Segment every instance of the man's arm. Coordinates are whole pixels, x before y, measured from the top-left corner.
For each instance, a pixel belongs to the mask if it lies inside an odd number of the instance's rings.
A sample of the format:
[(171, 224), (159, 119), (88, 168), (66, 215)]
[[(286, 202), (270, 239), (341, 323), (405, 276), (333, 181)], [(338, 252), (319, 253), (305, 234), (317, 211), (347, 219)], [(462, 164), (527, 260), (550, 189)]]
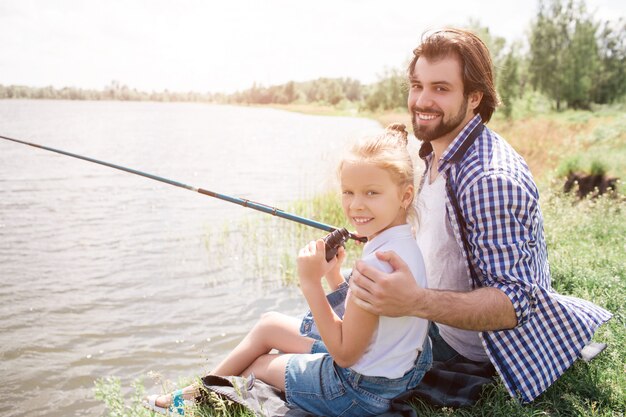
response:
[(416, 283), (407, 265), (393, 252), (376, 253), (379, 259), (390, 263), (394, 270), (389, 275), (358, 261), (351, 280), (351, 291), (355, 303), (362, 308), (374, 314), (396, 317), (403, 316), (414, 316), (466, 330), (483, 331), (509, 329), (517, 326), (517, 318), (511, 301), (501, 290), (494, 288), (482, 288), (469, 292), (460, 292), (437, 290), (420, 288)]

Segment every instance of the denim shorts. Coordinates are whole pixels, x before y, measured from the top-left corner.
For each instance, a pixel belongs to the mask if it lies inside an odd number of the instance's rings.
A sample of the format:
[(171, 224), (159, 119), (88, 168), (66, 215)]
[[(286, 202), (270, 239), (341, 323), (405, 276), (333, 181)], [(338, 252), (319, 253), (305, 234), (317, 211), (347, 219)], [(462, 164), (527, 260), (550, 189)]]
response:
[(321, 341), (315, 341), (310, 354), (293, 354), (288, 361), (285, 373), (285, 396), (289, 406), (296, 406), (308, 412), (322, 416), (376, 416), (389, 410), (393, 398), (416, 386), (430, 368), (432, 363), (432, 350), (428, 336), (413, 368), (406, 372), (404, 376), (394, 379), (362, 375), (348, 368), (341, 368), (334, 361)]

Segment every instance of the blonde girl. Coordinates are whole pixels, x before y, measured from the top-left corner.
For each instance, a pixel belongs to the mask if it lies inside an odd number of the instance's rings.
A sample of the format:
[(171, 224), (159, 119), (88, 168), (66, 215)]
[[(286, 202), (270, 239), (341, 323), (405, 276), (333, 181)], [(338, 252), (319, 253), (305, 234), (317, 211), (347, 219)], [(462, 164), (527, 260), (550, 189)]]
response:
[[(351, 301), (349, 293), (344, 306), (346, 311), (341, 318), (329, 304), (321, 282), (323, 276), (332, 290), (346, 287), (340, 268), (345, 258), (345, 252), (342, 247), (335, 258), (327, 263), (323, 239), (306, 244), (299, 252), (297, 264), (301, 289), (308, 303), (321, 340), (300, 333), (300, 320), (277, 313), (266, 313), (242, 341), (211, 373), (220, 376), (251, 375), (284, 391), (288, 405), (301, 408), (313, 414), (327, 416), (364, 416), (381, 414), (389, 409), (392, 398), (416, 386), (432, 363), (431, 345), (427, 335), (428, 321), (414, 317), (395, 318), (378, 316), (364, 310)], [(355, 145), (341, 162), (338, 170), (341, 186), (343, 211), (358, 234), (368, 238), (361, 260), (385, 272), (391, 272), (391, 266), (376, 257), (375, 252), (395, 251), (409, 266), (418, 285), (425, 286), (425, 273), (423, 260), (412, 233), (408, 219), (413, 210), (414, 178), (412, 161), (406, 148), (408, 136), (404, 124), (392, 124), (381, 135), (363, 139)], [(148, 397), (147, 406), (158, 411), (181, 410), (182, 400), (197, 397), (198, 386), (190, 386), (169, 395)]]

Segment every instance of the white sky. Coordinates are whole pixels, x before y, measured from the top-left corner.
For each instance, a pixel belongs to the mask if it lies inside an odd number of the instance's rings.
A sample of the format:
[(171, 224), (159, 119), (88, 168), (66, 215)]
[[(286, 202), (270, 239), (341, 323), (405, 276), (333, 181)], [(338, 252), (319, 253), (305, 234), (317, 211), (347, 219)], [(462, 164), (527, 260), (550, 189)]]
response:
[[(147, 91), (168, 89), (172, 91), (229, 92), (250, 87), (254, 81), (265, 86), (290, 81), (302, 81), (323, 77), (351, 77), (366, 83), (374, 82), (386, 69), (403, 67), (424, 30), (444, 25), (465, 25), (472, 17), (489, 28), (492, 34), (512, 40), (523, 40), (538, 7), (536, 1), (485, 0), (478, 2), (463, 0), (441, 0), (430, 2), (417, 0), (200, 0), (0, 0), (0, 85), (62, 86), (101, 89), (115, 79), (133, 88)], [(586, 4), (598, 19), (615, 19), (626, 16), (626, 3), (622, 0), (587, 0)]]

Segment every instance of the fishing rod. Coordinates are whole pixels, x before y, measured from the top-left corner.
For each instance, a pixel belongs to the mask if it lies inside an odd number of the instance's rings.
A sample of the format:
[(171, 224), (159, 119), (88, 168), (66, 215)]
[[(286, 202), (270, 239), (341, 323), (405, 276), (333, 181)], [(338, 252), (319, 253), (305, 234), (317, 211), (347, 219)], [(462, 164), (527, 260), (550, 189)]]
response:
[[(188, 190), (236, 204), (279, 217), (322, 230), (333, 232), (340, 229), (336, 227), (319, 222), (289, 213), (277, 208), (260, 203), (245, 199), (233, 197), (182, 183), (148, 173), (92, 158), (29, 142), (0, 135), (0, 139), (4, 139), (10, 141), (49, 151), (116, 169), (144, 177)], [(364, 242), (368, 239), (350, 233), (348, 237), (357, 241)]]

